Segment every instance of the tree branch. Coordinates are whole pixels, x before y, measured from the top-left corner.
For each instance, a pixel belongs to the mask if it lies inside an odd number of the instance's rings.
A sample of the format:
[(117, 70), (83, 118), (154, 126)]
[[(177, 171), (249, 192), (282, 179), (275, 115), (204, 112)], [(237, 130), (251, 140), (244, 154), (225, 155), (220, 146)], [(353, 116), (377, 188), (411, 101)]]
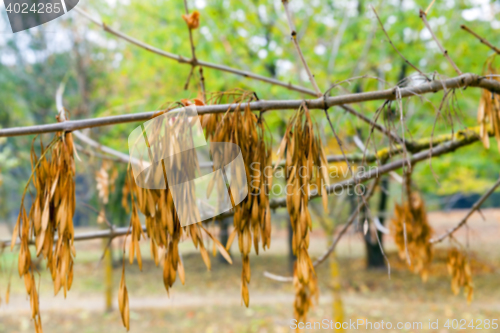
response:
[[(325, 98), (320, 98), (309, 100), (275, 100), (271, 101), (261, 100), (253, 102), (238, 104), (227, 104), (200, 106), (196, 107), (198, 114), (204, 114), (223, 113), (228, 111), (233, 111), (238, 108), (244, 109), (248, 105), (252, 111), (284, 110), (297, 109), (305, 102), (308, 109), (319, 109), (323, 110), (327, 107), (377, 100), (396, 100), (396, 88), (378, 91), (348, 94)], [(139, 122), (149, 120), (164, 113), (169, 110), (159, 110), (147, 112), (78, 120), (71, 120), (60, 123), (0, 129), (0, 137), (5, 137), (54, 132), (65, 131), (74, 131), (79, 129), (113, 125), (122, 123)], [(456, 77), (444, 80), (437, 80), (416, 86), (401, 88), (397, 94), (398, 99), (429, 93), (434, 93), (441, 90), (466, 87), (479, 87), (495, 93), (500, 93), (500, 82), (470, 73), (466, 73)], [(168, 112), (175, 112), (174, 109)]]
[(481, 206), (484, 202), (496, 189), (500, 184), (500, 177), (491, 188), (477, 200), (469, 211), (463, 219), (454, 227), (450, 229), (439, 237), (431, 239), (429, 242), (432, 243), (437, 243), (442, 241), (446, 238), (452, 236), (452, 234), (465, 225), (472, 214), (476, 211), (478, 211)]
[(445, 57), (457, 73), (458, 75), (462, 75), (462, 73), (460, 70), (450, 57), (447, 50), (443, 47), (437, 38), (430, 26), (427, 20), (427, 16), (426, 13), (421, 10), (420, 11), (420, 18), (423, 20), (424, 24), (427, 28), (431, 34), (434, 40)]
[(373, 194), (376, 187), (378, 183), (378, 178), (376, 178), (373, 184), (364, 198), (364, 200), (362, 200), (351, 214), (347, 221), (342, 228), (335, 238), (333, 242), (330, 246), (313, 264), (314, 267), (316, 267), (325, 261), (328, 257), (334, 250), (336, 246), (342, 237), (355, 220), (361, 210), (367, 203), (367, 202)]
[(292, 40), (299, 57), (299, 58), (302, 63), (310, 81), (316, 93), (316, 97), (322, 96), (322, 94), (308, 65), (302, 52), (297, 39), (297, 34), (291, 15), (288, 5), (290, 0), (282, 0), (282, 1), (287, 18)]
[[(433, 158), (439, 156), (452, 152), (459, 148), (472, 144), (480, 139), (478, 133), (474, 131), (466, 131), (455, 134), (456, 140), (444, 143), (436, 147), (431, 150), (427, 150), (414, 155), (411, 159), (412, 164), (429, 158)], [(328, 195), (333, 194), (337, 190), (353, 186), (358, 183), (366, 182), (368, 180), (377, 178), (384, 174), (389, 173), (400, 168), (407, 163), (407, 159), (401, 159), (377, 168), (367, 173), (362, 174), (350, 179), (328, 186), (327, 191)], [(117, 228), (114, 230), (108, 230), (84, 233), (74, 236), (75, 241), (114, 237), (121, 236), (127, 234), (128, 228)], [(270, 200), (270, 208), (275, 209), (275, 208), (286, 207), (286, 198)], [(217, 216), (218, 220), (234, 215), (232, 212), (227, 212)], [(313, 199), (319, 197), (317, 191), (313, 190), (308, 198)], [(10, 245), (10, 241), (0, 242), (4, 246)], [(145, 225), (142, 230), (146, 230)]]
[(475, 37), (483, 44), (487, 46), (498, 54), (500, 54), (500, 49), (496, 47), (473, 31), (471, 29), (464, 25), (461, 25), (461, 28), (466, 31), (473, 35)]
[[(478, 131), (465, 130), (456, 134), (455, 140), (446, 142), (434, 148), (414, 154), (411, 158), (405, 158), (388, 163), (380, 167), (374, 168), (367, 172), (359, 174), (352, 178), (327, 186), (326, 190), (329, 195), (345, 188), (354, 186), (359, 183), (365, 182), (371, 179), (377, 178), (379, 176), (401, 168), (408, 164), (408, 159), (412, 165), (421, 161), (451, 152), (461, 147), (474, 143), (480, 139)], [(270, 208), (286, 207), (286, 198), (281, 198), (270, 200)], [(313, 199), (320, 196), (317, 190), (312, 190), (308, 198)]]
[(371, 6), (374, 13), (383, 31), (389, 42), (398, 55), (411, 67), (414, 69), (424, 77), (425, 77), (428, 82), (430, 82), (431, 81), (429, 77), (418, 68), (406, 59), (403, 55), (396, 47), (393, 43), (384, 27), (382, 22), (375, 9), (373, 6)]
[(369, 118), (362, 114), (358, 112), (353, 108), (347, 105), (342, 105), (341, 108), (350, 113), (371, 126), (376, 129), (380, 132), (384, 134), (388, 137), (397, 142), (401, 142), (401, 140), (398, 135), (391, 131), (387, 129), (383, 126), (373, 121)]
[[(175, 60), (179, 63), (192, 65), (193, 61), (182, 56), (162, 50), (138, 40), (115, 29), (96, 19), (78, 7), (73, 9), (88, 19), (95, 24), (99, 26), (105, 31), (114, 35), (117, 37), (144, 49), (151, 52), (167, 58)], [(282, 82), (276, 79), (270, 78), (249, 72), (222, 65), (215, 64), (199, 60), (197, 60), (196, 65), (203, 67), (210, 68), (257, 80), (265, 82), (299, 92), (313, 96), (317, 94), (312, 90), (302, 87)]]
[[(196, 57), (194, 40), (193, 39), (192, 30), (190, 26), (188, 24), (189, 37), (191, 49), (192, 58), (191, 60), (192, 69), (193, 71), (196, 66), (198, 62), (198, 61)], [(206, 99), (205, 85), (205, 81), (203, 73), (203, 70), (201, 66), (199, 66), (200, 82), (200, 86), (202, 93), (203, 97), (203, 101), (207, 100)], [(186, 15), (189, 15), (187, 0), (184, 0), (184, 4), (185, 10)], [(185, 89), (186, 88), (187, 89), (188, 84), (186, 83)]]

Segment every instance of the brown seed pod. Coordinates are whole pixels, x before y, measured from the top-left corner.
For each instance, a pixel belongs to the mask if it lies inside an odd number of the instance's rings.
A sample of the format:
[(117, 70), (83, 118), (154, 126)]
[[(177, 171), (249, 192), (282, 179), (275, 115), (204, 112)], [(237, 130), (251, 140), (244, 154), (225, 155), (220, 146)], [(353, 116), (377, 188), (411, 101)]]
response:
[(130, 317), (129, 302), (128, 293), (125, 281), (125, 267), (123, 262), (122, 274), (119, 288), (118, 297), (118, 303), (121, 316), (123, 324), (126, 327), (127, 331), (130, 329)]
[[(329, 183), (327, 170), (328, 166), (322, 146), (320, 138), (314, 134), (314, 125), (308, 110), (304, 104), (291, 119), (279, 149), (279, 160), (285, 155), (285, 167), (287, 186), (286, 201), (293, 233), (292, 244), (293, 253), (297, 256), (294, 272), (294, 283), (296, 291), (295, 308), (295, 315), (297, 320), (304, 320), (312, 303), (312, 299), (318, 292), (315, 271), (308, 253), (310, 232), (312, 228), (312, 221), (308, 207), (309, 193), (313, 187), (324, 196), (327, 196), (326, 187)], [(322, 200), (325, 205), (327, 200)]]
[[(73, 156), (74, 149), (72, 135), (71, 133), (58, 133), (53, 141), (46, 148), (40, 140), (41, 155), (37, 156), (33, 143), (31, 151), (32, 174), (23, 194), (19, 216), (14, 231), (12, 241), (13, 248), (19, 235), (21, 241), (18, 265), (19, 275), (24, 277), (26, 290), (30, 297), (32, 313), (37, 333), (42, 331), (40, 315), (38, 309), (38, 299), (31, 260), (31, 255), (28, 244), (32, 241), (33, 235), (37, 256), (43, 255), (47, 262), (47, 266), (50, 270), (54, 284), (55, 295), (63, 288), (65, 297), (67, 292), (71, 288), (73, 273), (73, 259), (76, 254), (74, 247), (74, 231), (72, 219), (75, 211), (75, 185), (74, 181), (75, 167)], [(28, 216), (24, 207), (24, 197), (31, 182), (37, 191)], [(56, 233), (58, 237), (57, 243), (53, 244)]]
[[(210, 258), (204, 242), (202, 230), (213, 240), (215, 245), (226, 259), (231, 263), (230, 256), (222, 245), (199, 223), (192, 224), (182, 227), (175, 209), (173, 198), (165, 178), (166, 189), (147, 189), (139, 188), (134, 180), (131, 168), (129, 168), (129, 176), (122, 190), (122, 206), (129, 207), (127, 196), (130, 196), (132, 209), (131, 222), (131, 240), (129, 244), (129, 260), (132, 264), (135, 257), (141, 269), (142, 263), (139, 241), (146, 236), (149, 238), (151, 253), (156, 265), (163, 264), (163, 279), (165, 288), (168, 294), (175, 281), (178, 273), (181, 283), (185, 283), (185, 274), (178, 247), (181, 240), (185, 236), (190, 237), (193, 243), (199, 250), (207, 269), (211, 268)], [(193, 176), (185, 173), (191, 171), (182, 168), (183, 165), (196, 165), (199, 169), (199, 163), (195, 151), (181, 154), (178, 159), (163, 160), (163, 163), (170, 163), (168, 167), (176, 170), (175, 175), (180, 178), (174, 180), (180, 184), (184, 178)], [(166, 145), (162, 144), (164, 135), (169, 132), (159, 127), (151, 128), (152, 134), (147, 136), (155, 140), (149, 142), (149, 148), (160, 156), (168, 156)], [(184, 196), (186, 203), (185, 207), (196, 206), (195, 188), (188, 188)], [(181, 133), (175, 139), (179, 145), (189, 146), (187, 140), (192, 140), (191, 133), (177, 132)], [(200, 105), (201, 100), (182, 100), (183, 105)], [(145, 217), (146, 232), (144, 233), (139, 216), (140, 211)], [(151, 176), (153, 177), (164, 177), (164, 174)], [(189, 216), (199, 221), (199, 216)], [(182, 212), (187, 217), (191, 212)], [(175, 130), (175, 122), (171, 127), (171, 130)]]
[(316, 303), (318, 301), (319, 293), (316, 276), (311, 276), (307, 284), (301, 283), (298, 276), (295, 272), (297, 269), (297, 263), (295, 263), (293, 284), (294, 284), (295, 293), (294, 308), (294, 316), (297, 321), (305, 323), (309, 309), (313, 306), (313, 299)]
[(118, 175), (118, 171), (116, 168), (112, 168), (110, 176), (109, 172), (112, 166), (105, 159), (102, 163), (101, 168), (96, 172), (95, 177), (96, 181), (96, 185), (98, 192), (98, 196), (101, 200), (105, 206), (108, 202), (109, 198), (109, 194), (114, 191), (115, 182)]
[(473, 293), (474, 286), (473, 286), (471, 269), (468, 258), (462, 252), (455, 248), (452, 248), (448, 254), (447, 268), (449, 273), (452, 277), (451, 282), (451, 289), (456, 296), (460, 292), (460, 288), (464, 286), (464, 292), (467, 297), (468, 304), (472, 301)]
[[(489, 142), (489, 132), (493, 132), (497, 141), (498, 148), (500, 151), (500, 97), (496, 94), (494, 94), (487, 90), (483, 90), (483, 92), (479, 104), (477, 117), (480, 128), (480, 136), (483, 143), (484, 147), (488, 149), (490, 145)], [(487, 61), (486, 66), (485, 75), (491, 75), (489, 79), (500, 81), (500, 77), (496, 76), (497, 72), (493, 66), (494, 56)]]
[(424, 202), (417, 192), (410, 193), (410, 200), (406, 202), (401, 206), (397, 204), (395, 206), (395, 215), (391, 224), (395, 242), (398, 248), (400, 259), (406, 259), (409, 255), (409, 265), (411, 270), (416, 273), (420, 274), (423, 281), (427, 281), (429, 266), (431, 263), (433, 255), (433, 249), (430, 240), (433, 232), (428, 222), (427, 215)]
[[(232, 113), (228, 111), (223, 115), (203, 115), (202, 125), (206, 131), (208, 138), (213, 142), (231, 142), (236, 144), (240, 147), (242, 156), (245, 163), (245, 169), (249, 192), (247, 197), (234, 208), (234, 229), (225, 247), (229, 249), (236, 235), (238, 235), (238, 243), (242, 258), (241, 291), (244, 304), (249, 307), (249, 298), (248, 283), (250, 282), (251, 272), (249, 255), (253, 246), (255, 252), (259, 254), (259, 244), (261, 243), (264, 250), (270, 246), (271, 238), (271, 221), (268, 194), (272, 184), (271, 161), (271, 146), (264, 141), (267, 134), (264, 120), (252, 112), (248, 106), (242, 111), (240, 105), (244, 102), (249, 102), (256, 98), (252, 92), (247, 92), (237, 90), (231, 93), (217, 94), (208, 100), (220, 103), (224, 98), (229, 102), (237, 104), (236, 110)], [(232, 170), (232, 172), (241, 172), (241, 170)], [(240, 179), (237, 175), (232, 179)]]

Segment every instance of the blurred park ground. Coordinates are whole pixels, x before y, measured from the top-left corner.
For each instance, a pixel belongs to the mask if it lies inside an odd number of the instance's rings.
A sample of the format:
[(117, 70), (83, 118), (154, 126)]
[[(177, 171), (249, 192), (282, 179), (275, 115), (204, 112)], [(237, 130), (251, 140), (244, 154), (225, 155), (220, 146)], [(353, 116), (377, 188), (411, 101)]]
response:
[[(292, 332), (290, 322), (293, 317), (293, 288), (291, 284), (270, 280), (263, 276), (264, 271), (289, 276), (286, 231), (274, 227), (272, 249), (251, 257), (252, 277), (250, 288), (250, 308), (241, 305), (240, 292), (241, 259), (236, 247), (232, 248), (233, 266), (212, 257), (212, 270), (208, 271), (189, 240), (182, 243), (181, 248), (186, 274), (186, 285), (182, 286), (178, 280), (168, 296), (162, 282), (162, 269), (155, 266), (150, 256), (148, 242), (143, 242), (142, 251), (144, 258), (143, 273), (135, 266), (126, 265), (131, 311), (131, 332)], [(343, 304), (344, 321), (366, 319), (371, 322), (390, 322), (439, 321), (440, 330), (383, 330), (389, 332), (456, 332), (442, 327), (448, 319), (482, 320), (500, 318), (500, 289), (498, 285), (498, 268), (500, 264), (500, 244), (497, 239), (500, 234), (500, 209), (484, 209), (485, 220), (477, 213), (470, 219), (468, 230), (460, 230), (456, 238), (471, 249), (471, 264), (475, 288), (473, 301), (469, 306), (463, 293), (456, 296), (452, 294), (446, 264), (447, 251), (444, 244), (437, 247), (428, 282), (424, 283), (419, 276), (409, 272), (405, 262), (399, 258), (390, 236), (384, 239), (391, 269), (389, 278), (387, 270), (366, 270), (363, 235), (355, 231), (342, 240), (337, 250), (341, 299)], [(41, 295), (40, 302), (45, 332), (79, 332), (83, 333), (124, 332), (116, 303), (116, 294), (121, 273), (120, 256), (121, 239), (116, 239), (113, 243), (115, 267), (113, 272), (114, 286), (113, 302), (114, 308), (110, 313), (105, 311), (104, 265), (98, 261), (102, 254), (102, 240), (77, 243), (74, 284), (66, 299), (61, 292), (57, 297), (53, 296), (50, 276), (45, 269), (41, 269)], [(10, 303), (0, 305), (0, 332), (28, 332), (33, 330), (30, 314), (29, 301), (26, 297), (23, 280), (18, 277), (14, 266)], [(332, 281), (328, 265), (321, 265), (317, 271), (320, 283), (320, 298), (308, 317), (308, 321), (333, 320)], [(462, 218), (467, 210), (454, 210), (447, 212), (431, 212), (428, 220), (438, 234), (451, 227)], [(327, 245), (326, 236), (318, 229), (311, 237), (311, 257), (319, 256)], [(16, 259), (16, 254), (5, 249), (3, 269)], [(6, 277), (4, 273), (0, 278), (0, 294), (4, 300)]]

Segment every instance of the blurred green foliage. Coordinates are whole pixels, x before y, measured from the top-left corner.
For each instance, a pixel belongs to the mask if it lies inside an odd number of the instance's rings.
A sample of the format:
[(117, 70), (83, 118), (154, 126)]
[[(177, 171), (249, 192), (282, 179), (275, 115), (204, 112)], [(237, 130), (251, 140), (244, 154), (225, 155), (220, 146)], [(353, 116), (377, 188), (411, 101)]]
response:
[[(38, 28), (12, 35), (6, 32), (0, 34), (0, 127), (11, 127), (54, 122), (56, 112), (54, 95), (60, 82), (67, 79), (64, 101), (72, 119), (78, 119), (154, 110), (179, 99), (196, 97), (199, 92), (199, 77), (196, 70), (187, 92), (183, 89), (190, 67), (151, 53), (108, 34), (74, 11), (62, 18)], [(325, 90), (334, 83), (362, 75), (371, 77), (350, 81), (332, 90), (332, 95), (394, 87), (401, 78), (415, 74), (391, 47), (375, 19), (370, 6), (375, 6), (392, 41), (408, 60), (433, 77), (451, 77), (456, 75), (439, 51), (418, 15), (419, 8), (425, 9), (431, 1), (413, 0), (369, 1), (290, 1), (301, 47), (321, 90)], [(194, 33), (197, 58), (249, 71), (311, 88), (293, 47), (281, 1), (188, 0), (190, 8), (201, 12), (201, 25)], [(449, 0), (437, 1), (429, 12), (428, 19), (434, 31), (462, 72), (482, 73), (484, 63), (493, 52), (459, 28), (461, 24), (466, 24), (495, 45), (500, 46), (500, 1)], [(187, 28), (182, 18), (184, 6), (182, 1), (100, 1), (90, 0), (78, 6), (99, 17), (107, 24), (156, 47), (189, 58), (190, 48)], [(424, 192), (446, 195), (458, 192), (470, 193), (484, 191), (497, 175), (500, 159), (496, 144), (492, 140), (492, 148), (485, 150), (479, 143), (432, 161), (432, 168), (439, 181), (435, 179), (428, 162), (418, 165), (414, 176), (416, 185)], [(0, 170), (4, 178), (0, 203), (4, 218), (18, 206), (19, 193), (30, 173), (29, 153), (32, 137), (16, 137), (0, 142), (0, 157), (8, 156), (17, 163), (5, 162), (7, 157), (0, 159)], [(309, 97), (283, 88), (210, 69), (204, 69), (207, 91), (214, 92), (239, 88), (255, 91), (260, 99), (300, 99)], [(476, 124), (476, 113), (481, 92), (477, 89), (456, 90), (456, 95), (437, 120), (435, 134), (448, 133)], [(404, 102), (404, 114), (407, 130), (406, 137), (427, 137), (431, 135), (439, 104), (444, 95), (440, 93), (412, 98)], [(123, 124), (114, 126), (84, 130), (86, 134), (120, 151), (127, 152), (126, 142), (129, 132), (138, 124)], [(350, 139), (357, 129), (367, 139), (370, 127), (335, 107), (330, 114), (349, 152), (357, 149)], [(85, 200), (97, 206), (95, 191), (94, 172), (100, 167), (100, 160), (93, 158), (76, 163)], [(292, 110), (265, 113), (275, 148), (280, 141), (286, 122)], [(313, 111), (329, 153), (340, 153), (322, 111)], [(386, 112), (380, 120), (401, 134), (398, 107), (392, 104), (392, 114)], [(380, 105), (380, 101), (353, 105), (358, 110), (372, 118)], [(389, 144), (381, 135), (375, 133), (376, 148)], [(8, 31), (6, 14), (2, 11), (3, 29)], [(121, 210), (120, 206), (114, 203), (110, 209)], [(44, 141), (48, 142), (50, 135), (43, 135)], [(116, 215), (119, 220), (124, 220), (124, 215)]]

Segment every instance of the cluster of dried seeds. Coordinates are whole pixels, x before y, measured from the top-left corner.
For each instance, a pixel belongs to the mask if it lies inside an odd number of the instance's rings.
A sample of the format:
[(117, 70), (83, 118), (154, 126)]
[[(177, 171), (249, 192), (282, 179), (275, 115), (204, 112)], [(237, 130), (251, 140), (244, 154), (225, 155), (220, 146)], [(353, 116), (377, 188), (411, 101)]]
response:
[[(306, 322), (306, 318), (309, 310), (313, 305), (313, 298), (316, 303), (318, 301), (319, 293), (316, 275), (311, 276), (307, 284), (301, 283), (298, 278), (298, 275), (294, 272), (293, 284), (295, 289), (294, 312), (294, 317), (300, 322)], [(296, 265), (294, 271), (298, 268)]]
[(399, 255), (401, 259), (406, 259), (412, 271), (421, 275), (423, 281), (427, 281), (429, 270), (429, 266), (431, 263), (433, 255), (433, 249), (430, 241), (432, 234), (432, 229), (429, 224), (425, 207), (424, 202), (417, 192), (411, 192), (409, 200), (402, 205), (395, 204), (395, 215), (392, 221), (392, 232), (399, 251)]
[(452, 276), (451, 285), (451, 289), (456, 296), (460, 292), (460, 288), (464, 286), (464, 292), (467, 297), (467, 301), (470, 303), (472, 300), (474, 286), (473, 288), (472, 275), (471, 270), (468, 258), (460, 251), (454, 248), (449, 251), (447, 265), (449, 274)]
[(292, 249), (294, 254), (297, 258), (294, 268), (294, 283), (296, 292), (295, 309), (296, 320), (303, 320), (310, 306), (312, 298), (317, 294), (316, 274), (311, 260), (308, 253), (310, 232), (312, 228), (312, 222), (308, 206), (310, 192), (313, 187), (322, 195), (324, 208), (327, 211), (327, 187), (329, 183), (328, 165), (320, 137), (315, 135), (313, 122), (307, 108), (303, 105), (291, 119), (279, 149), (279, 161), (285, 154), (285, 168), (287, 185), (286, 202), (293, 231)]
[[(270, 247), (271, 239), (271, 215), (268, 194), (272, 185), (272, 161), (271, 146), (265, 143), (266, 129), (263, 119), (252, 112), (247, 105), (242, 112), (240, 107), (242, 102), (251, 102), (255, 97), (254, 93), (243, 92), (230, 96), (236, 98), (230, 102), (238, 104), (234, 112), (227, 112), (222, 115), (204, 115), (202, 121), (202, 125), (206, 130), (208, 138), (213, 142), (231, 142), (236, 144), (240, 147), (245, 166), (246, 177), (249, 184), (248, 196), (239, 204), (234, 207), (234, 228), (228, 240), (227, 249), (229, 249), (234, 239), (238, 234), (238, 243), (242, 258), (241, 290), (244, 303), (249, 307), (249, 294), (248, 285), (250, 281), (251, 273), (249, 255), (253, 244), (256, 253), (259, 254), (259, 243), (261, 242), (264, 250)], [(234, 170), (238, 173), (242, 170)]]
[[(67, 292), (71, 287), (73, 279), (73, 259), (76, 255), (74, 244), (74, 229), (72, 220), (75, 210), (75, 184), (74, 179), (75, 171), (73, 138), (71, 133), (58, 133), (56, 137), (47, 148), (41, 143), (41, 155), (38, 157), (35, 151), (33, 142), (31, 153), (32, 175), (23, 195), (20, 212), (14, 231), (12, 239), (12, 249), (15, 245), (18, 235), (20, 239), (20, 247), (18, 267), (19, 275), (24, 278), (26, 290), (30, 297), (32, 313), (37, 333), (42, 331), (38, 297), (34, 275), (36, 269), (31, 260), (31, 254), (29, 248), (33, 235), (37, 258), (41, 254), (47, 261), (47, 266), (50, 270), (56, 295), (63, 288), (65, 297)], [(29, 215), (26, 212), (24, 205), (25, 196), (31, 180), (36, 190), (36, 197), (33, 199)]]
[[(129, 260), (132, 264), (135, 257), (142, 270), (142, 262), (139, 241), (145, 237), (139, 216), (138, 210), (145, 216), (145, 232), (150, 240), (151, 253), (156, 265), (163, 264), (163, 279), (167, 294), (174, 283), (178, 273), (181, 283), (185, 283), (185, 276), (184, 269), (178, 246), (180, 242), (185, 236), (190, 237), (195, 247), (199, 248), (203, 261), (209, 270), (211, 266), (210, 257), (204, 242), (202, 230), (208, 235), (225, 258), (231, 263), (230, 257), (222, 244), (216, 239), (199, 223), (192, 224), (182, 227), (176, 211), (171, 191), (165, 178), (166, 189), (147, 189), (138, 187), (130, 170), (129, 177), (121, 193), (130, 195), (132, 208), (131, 223), (131, 239), (129, 243)], [(189, 177), (183, 172), (190, 172), (182, 168), (183, 165), (199, 165), (195, 151), (181, 154), (179, 158), (163, 160), (164, 166), (171, 168), (177, 168), (175, 174), (179, 177)], [(154, 151), (160, 156), (169, 156), (161, 150), (169, 148), (162, 144), (165, 133), (176, 130), (170, 127), (167, 131), (160, 127), (151, 129), (149, 148)], [(123, 270), (119, 296), (119, 304), (124, 326), (129, 328), (129, 318), (128, 295), (125, 283), (125, 274)], [(174, 144), (189, 146), (184, 140), (193, 140), (190, 132), (176, 131), (180, 134), (171, 140), (178, 140)], [(186, 207), (195, 207), (196, 194), (194, 188), (189, 188), (189, 193), (185, 193)], [(200, 100), (191, 101), (183, 100), (185, 106), (201, 102)], [(129, 207), (126, 198), (122, 203), (125, 207)], [(192, 212), (181, 212), (186, 217)], [(199, 216), (191, 216), (191, 218), (199, 220)]]
[[(480, 136), (485, 148), (488, 149), (490, 145), (489, 140), (489, 132), (492, 130), (497, 141), (498, 148), (500, 151), (500, 97), (496, 94), (484, 89), (479, 104), (477, 117), (480, 127)], [(490, 75), (489, 79), (500, 81), (493, 64), (495, 57), (494, 55), (486, 62), (485, 66), (487, 69), (486, 76)]]
[(115, 182), (118, 176), (118, 168), (112, 168), (112, 164), (105, 160), (102, 163), (101, 167), (95, 174), (96, 185), (98, 193), (98, 197), (100, 198), (102, 203), (105, 205), (109, 202), (109, 194), (114, 192), (115, 186)]

